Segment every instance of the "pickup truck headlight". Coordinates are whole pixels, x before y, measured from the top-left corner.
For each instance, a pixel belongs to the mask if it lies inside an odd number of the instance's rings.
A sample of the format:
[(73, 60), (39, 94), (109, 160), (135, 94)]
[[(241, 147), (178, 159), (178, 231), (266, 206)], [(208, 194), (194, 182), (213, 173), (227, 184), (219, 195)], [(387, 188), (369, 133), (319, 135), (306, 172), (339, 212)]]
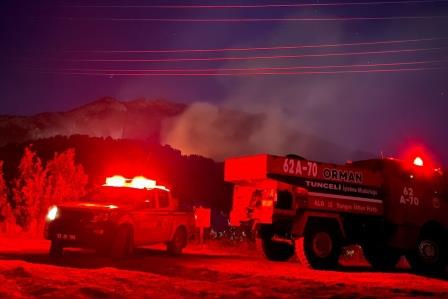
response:
[(50, 208), (48, 212), (46, 217), (47, 221), (51, 221), (55, 220), (58, 216), (59, 214), (59, 210), (57, 206), (54, 206)]

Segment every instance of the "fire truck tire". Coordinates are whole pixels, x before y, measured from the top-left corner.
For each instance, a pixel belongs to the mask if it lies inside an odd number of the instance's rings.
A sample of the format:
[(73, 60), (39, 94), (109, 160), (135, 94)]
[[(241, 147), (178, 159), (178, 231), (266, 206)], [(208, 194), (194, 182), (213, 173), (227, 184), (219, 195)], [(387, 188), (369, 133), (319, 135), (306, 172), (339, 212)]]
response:
[(62, 257), (63, 253), (63, 248), (62, 244), (58, 241), (56, 240), (52, 240), (51, 243), (49, 251), (49, 256), (52, 258), (58, 258)]
[(167, 243), (167, 252), (172, 255), (177, 255), (181, 254), (184, 248), (186, 247), (188, 240), (186, 229), (182, 227), (178, 227), (175, 232), (173, 236), (172, 240)]
[(424, 273), (441, 273), (445, 270), (448, 263), (448, 258), (447, 254), (448, 248), (447, 240), (443, 236), (442, 234), (432, 233), (426, 233), (420, 237), (417, 243), (415, 250), (406, 256), (406, 257), (410, 264), (412, 269), (417, 272)]
[(364, 256), (374, 269), (385, 271), (390, 271), (395, 267), (401, 256), (400, 254), (392, 249), (383, 246), (379, 247), (374, 244), (370, 244), (362, 246), (363, 250)]
[(128, 256), (132, 254), (133, 247), (132, 230), (129, 228), (125, 226), (120, 226), (122, 227), (119, 227), (116, 234), (111, 246), (110, 255), (113, 258), (122, 258)]
[(256, 238), (256, 245), (257, 249), (262, 255), (264, 257), (272, 261), (288, 261), (294, 254), (295, 250), (293, 245), (287, 243), (274, 241), (267, 237), (262, 238)]
[(310, 268), (326, 270), (327, 269), (333, 269), (337, 267), (341, 249), (341, 240), (339, 232), (333, 225), (323, 224), (319, 225), (312, 225), (308, 226), (303, 237), (301, 237), (295, 240), (295, 249), (298, 260), (303, 265)]

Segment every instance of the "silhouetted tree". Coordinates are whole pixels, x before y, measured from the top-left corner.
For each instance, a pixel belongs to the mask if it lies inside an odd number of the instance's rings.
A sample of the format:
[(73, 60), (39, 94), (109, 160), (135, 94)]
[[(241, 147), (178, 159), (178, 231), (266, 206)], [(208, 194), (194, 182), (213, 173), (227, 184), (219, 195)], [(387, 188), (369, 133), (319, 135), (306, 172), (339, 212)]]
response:
[(81, 165), (75, 163), (75, 149), (69, 149), (61, 153), (56, 153), (53, 159), (48, 162), (46, 166), (47, 179), (46, 182), (46, 195), (44, 200), (41, 205), (42, 209), (40, 213), (41, 215), (45, 213), (51, 205), (57, 204), (63, 201), (72, 200), (76, 200), (85, 194), (88, 181), (88, 176), (85, 174), (84, 169)]
[(8, 200), (8, 191), (5, 180), (4, 181), (3, 168), (3, 161), (0, 161), (0, 224), (1, 228), (0, 230), (3, 232), (8, 232), (9, 228), (9, 227), (15, 223), (14, 217), (10, 203)]
[(37, 229), (38, 219), (42, 217), (41, 204), (44, 198), (45, 192), (46, 171), (42, 164), (41, 160), (30, 147), (26, 147), (22, 158), (19, 165), (19, 176), (14, 180), (13, 187), (13, 196), (15, 203), (15, 213), (17, 224), (21, 226), (24, 230), (28, 231), (32, 228)]

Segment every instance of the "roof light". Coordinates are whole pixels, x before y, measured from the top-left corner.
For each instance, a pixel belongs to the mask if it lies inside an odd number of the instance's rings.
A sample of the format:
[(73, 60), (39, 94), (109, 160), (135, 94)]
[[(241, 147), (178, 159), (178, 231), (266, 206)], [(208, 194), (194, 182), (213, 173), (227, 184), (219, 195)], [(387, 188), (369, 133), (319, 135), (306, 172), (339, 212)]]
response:
[(126, 186), (126, 180), (124, 177), (117, 175), (115, 176), (106, 178), (106, 181), (105, 186), (119, 187), (123, 187)]
[(417, 156), (414, 160), (413, 163), (416, 166), (422, 167), (424, 166), (424, 162), (422, 158)]
[(116, 176), (106, 178), (106, 183), (102, 186), (117, 187), (123, 187), (141, 189), (159, 189), (167, 191), (171, 191), (169, 189), (164, 186), (158, 185), (157, 185), (155, 180), (145, 178), (145, 177), (141, 176), (137, 176), (132, 179), (127, 179), (119, 175), (114, 175)]
[(142, 176), (137, 176), (133, 178), (129, 186), (130, 187), (136, 188), (138, 189), (142, 189), (146, 188), (147, 189), (151, 189), (156, 187), (156, 181), (154, 180), (148, 179)]

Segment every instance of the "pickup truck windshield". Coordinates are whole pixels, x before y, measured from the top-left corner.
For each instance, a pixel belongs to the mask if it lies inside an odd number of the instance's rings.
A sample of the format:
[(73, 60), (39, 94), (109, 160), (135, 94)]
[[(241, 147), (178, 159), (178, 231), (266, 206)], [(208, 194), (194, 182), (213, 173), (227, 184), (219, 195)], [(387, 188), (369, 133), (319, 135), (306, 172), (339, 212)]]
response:
[(120, 203), (124, 204), (129, 203), (134, 203), (138, 201), (150, 200), (154, 197), (153, 192), (147, 190), (131, 188), (127, 187), (116, 187), (102, 186), (84, 197), (83, 200), (88, 201), (106, 203)]

